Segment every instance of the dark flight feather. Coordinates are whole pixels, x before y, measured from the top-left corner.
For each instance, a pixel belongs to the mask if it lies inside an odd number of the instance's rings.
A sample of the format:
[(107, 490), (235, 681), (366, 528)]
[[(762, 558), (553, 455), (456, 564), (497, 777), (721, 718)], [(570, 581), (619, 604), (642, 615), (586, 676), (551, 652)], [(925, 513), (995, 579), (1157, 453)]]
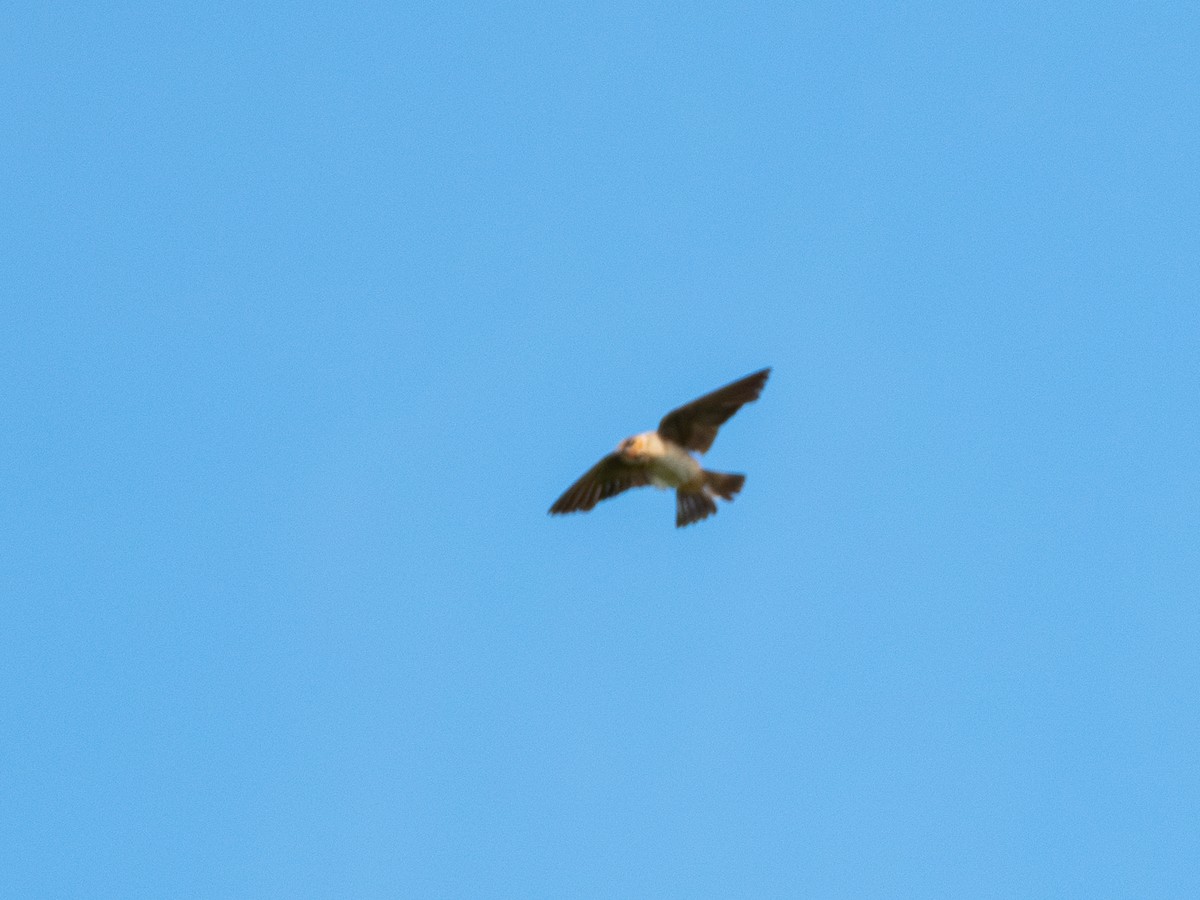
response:
[(758, 399), (771, 371), (768, 367), (699, 398), (667, 414), (661, 421), (657, 430), (661, 437), (698, 453), (705, 453), (711, 446), (721, 425), (734, 415), (742, 405)]
[(630, 465), (614, 453), (606, 456), (565, 491), (548, 511), (552, 515), (591, 510), (598, 503), (631, 488), (645, 486), (651, 483), (644, 467)]

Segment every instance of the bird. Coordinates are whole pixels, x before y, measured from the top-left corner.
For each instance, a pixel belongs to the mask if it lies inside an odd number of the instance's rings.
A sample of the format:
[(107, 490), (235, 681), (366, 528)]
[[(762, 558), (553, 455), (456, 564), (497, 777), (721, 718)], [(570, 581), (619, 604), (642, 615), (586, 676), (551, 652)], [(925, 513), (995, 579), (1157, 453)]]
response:
[(600, 502), (635, 487), (654, 486), (660, 489), (674, 488), (676, 492), (676, 527), (680, 528), (702, 520), (717, 512), (716, 497), (730, 502), (743, 486), (746, 476), (705, 470), (692, 453), (704, 454), (710, 449), (721, 426), (745, 404), (758, 399), (771, 371), (765, 368), (722, 387), (666, 414), (656, 429), (624, 438), (612, 453), (605, 456), (564, 492), (548, 511), (550, 515), (590, 511)]

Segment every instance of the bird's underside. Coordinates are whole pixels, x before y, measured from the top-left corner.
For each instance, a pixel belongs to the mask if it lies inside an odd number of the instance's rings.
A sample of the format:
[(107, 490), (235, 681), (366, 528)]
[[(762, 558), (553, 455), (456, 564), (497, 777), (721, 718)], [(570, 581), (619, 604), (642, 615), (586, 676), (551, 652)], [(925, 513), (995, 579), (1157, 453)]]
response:
[(681, 527), (706, 518), (717, 511), (715, 499), (732, 500), (744, 484), (745, 475), (705, 471), (691, 453), (704, 454), (711, 446), (721, 425), (734, 415), (741, 406), (759, 398), (770, 372), (768, 368), (736, 381), (672, 411), (663, 417), (656, 430), (625, 438), (616, 450), (603, 458), (568, 489), (549, 510), (551, 515), (589, 511), (598, 503), (632, 488), (651, 485), (661, 488), (675, 488), (677, 496), (676, 526)]

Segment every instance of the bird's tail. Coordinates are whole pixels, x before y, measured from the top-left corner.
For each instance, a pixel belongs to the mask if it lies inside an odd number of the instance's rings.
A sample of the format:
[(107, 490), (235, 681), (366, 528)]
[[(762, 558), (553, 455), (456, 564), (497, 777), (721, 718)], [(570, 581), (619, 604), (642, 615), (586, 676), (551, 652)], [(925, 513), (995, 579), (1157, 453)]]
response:
[(745, 475), (721, 473), (709, 471), (703, 471), (705, 489), (727, 501), (731, 501), (742, 488), (745, 481)]
[(741, 490), (746, 476), (739, 474), (729, 474), (703, 471), (703, 484), (700, 490), (677, 489), (677, 509), (676, 526), (681, 527), (704, 519), (718, 511), (714, 498), (719, 497), (727, 501), (732, 500), (735, 494)]

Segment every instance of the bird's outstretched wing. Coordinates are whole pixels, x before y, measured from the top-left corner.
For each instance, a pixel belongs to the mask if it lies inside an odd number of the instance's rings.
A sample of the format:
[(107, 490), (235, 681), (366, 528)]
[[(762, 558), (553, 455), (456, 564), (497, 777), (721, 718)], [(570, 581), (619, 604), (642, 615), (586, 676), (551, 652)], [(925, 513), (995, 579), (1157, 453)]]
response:
[(740, 406), (758, 399), (771, 370), (767, 368), (729, 384), (667, 414), (661, 421), (657, 430), (660, 436), (690, 450), (703, 453), (711, 447), (720, 426), (736, 413)]
[(648, 485), (650, 481), (645, 467), (628, 463), (614, 453), (603, 458), (569, 488), (554, 504), (548, 512), (552, 515), (591, 510), (599, 502), (614, 496), (628, 489)]

